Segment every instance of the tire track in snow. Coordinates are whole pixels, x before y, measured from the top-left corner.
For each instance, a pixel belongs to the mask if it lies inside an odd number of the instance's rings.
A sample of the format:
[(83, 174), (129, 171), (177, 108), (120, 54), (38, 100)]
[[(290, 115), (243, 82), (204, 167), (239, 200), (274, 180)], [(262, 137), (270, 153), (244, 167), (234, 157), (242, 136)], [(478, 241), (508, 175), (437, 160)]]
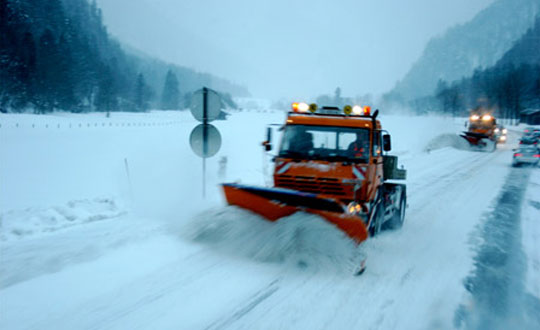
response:
[(494, 208), (487, 216), (480, 233), (482, 242), (474, 259), (475, 265), (475, 270), (464, 282), (466, 290), (471, 294), (469, 306), (461, 305), (455, 313), (455, 327), (464, 326), (471, 329), (525, 329), (540, 328), (540, 300), (525, 292), (524, 283), (526, 264), (525, 256), (521, 244), (521, 209), (530, 174), (530, 169), (514, 168), (508, 176)]
[(228, 327), (239, 320), (255, 308), (260, 304), (272, 296), (272, 295), (279, 290), (279, 282), (282, 280), (279, 278), (274, 280), (264, 288), (256, 292), (238, 309), (229, 317), (223, 320), (219, 320), (206, 327), (205, 330), (211, 330), (224, 329)]
[[(463, 179), (471, 177), (479, 170), (484, 167), (487, 160), (501, 155), (497, 153), (490, 153), (483, 155), (479, 155), (474, 160), (469, 162), (467, 166), (463, 166), (461, 159), (455, 162), (450, 163), (445, 169), (449, 169), (444, 171), (440, 175), (432, 174), (433, 170), (426, 173), (421, 172), (422, 176), (426, 176), (430, 179), (417, 185), (411, 185), (408, 189), (408, 197), (415, 196), (420, 192), (425, 195), (425, 189), (432, 189), (436, 191), (451, 185), (455, 185), (455, 178), (461, 178)], [(440, 184), (444, 184), (443, 188)]]

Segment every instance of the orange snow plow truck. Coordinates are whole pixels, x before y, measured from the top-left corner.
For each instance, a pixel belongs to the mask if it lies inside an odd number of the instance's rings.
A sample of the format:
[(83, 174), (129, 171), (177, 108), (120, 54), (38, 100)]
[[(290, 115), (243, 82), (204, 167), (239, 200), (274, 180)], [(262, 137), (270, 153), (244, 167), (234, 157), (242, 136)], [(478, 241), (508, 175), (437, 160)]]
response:
[(499, 140), (499, 134), (495, 117), (489, 111), (479, 108), (478, 109), (472, 110), (469, 119), (468, 130), (462, 133), (460, 136), (467, 140), (471, 146), (483, 150), (493, 151), (496, 149), (496, 145)]
[[(283, 133), (278, 154), (274, 157), (275, 167), (273, 175), (274, 187), (257, 187), (231, 183), (223, 184), (224, 193), (228, 203), (251, 211), (260, 215), (271, 222), (300, 211), (318, 215), (341, 230), (358, 244), (385, 228), (399, 228), (403, 224), (406, 206), (406, 185), (392, 181), (406, 179), (406, 170), (397, 168), (397, 157), (383, 154), (391, 149), (390, 135), (382, 129), (380, 121), (377, 120), (378, 110), (371, 114), (369, 107), (346, 106), (342, 109), (335, 107), (323, 107), (318, 109), (317, 104), (293, 103), (293, 111), (289, 112), (285, 124), (279, 128)], [(267, 139), (263, 144), (267, 151), (272, 150), (272, 131), (269, 126)]]

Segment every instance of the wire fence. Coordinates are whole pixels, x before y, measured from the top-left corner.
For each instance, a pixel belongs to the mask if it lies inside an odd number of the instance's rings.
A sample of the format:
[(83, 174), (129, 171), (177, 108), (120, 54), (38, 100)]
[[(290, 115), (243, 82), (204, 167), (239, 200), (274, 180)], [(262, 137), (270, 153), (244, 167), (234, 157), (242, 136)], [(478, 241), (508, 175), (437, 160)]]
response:
[(15, 128), (43, 128), (47, 129), (76, 128), (94, 128), (131, 127), (146, 127), (169, 126), (178, 125), (187, 122), (179, 121), (157, 121), (155, 122), (81, 122), (75, 123), (71, 122), (67, 123), (21, 123), (17, 122), (13, 123), (0, 123), (0, 129)]

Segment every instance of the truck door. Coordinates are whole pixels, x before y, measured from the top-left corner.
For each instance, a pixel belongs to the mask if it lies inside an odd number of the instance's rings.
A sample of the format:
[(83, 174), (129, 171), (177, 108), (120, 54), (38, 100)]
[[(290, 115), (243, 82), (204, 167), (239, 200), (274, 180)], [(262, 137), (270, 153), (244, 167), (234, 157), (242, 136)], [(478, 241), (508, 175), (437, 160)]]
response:
[(370, 182), (372, 183), (370, 189), (369, 196), (374, 197), (377, 189), (381, 185), (383, 178), (383, 166), (382, 149), (382, 145), (381, 132), (377, 130), (374, 130), (373, 133), (371, 154), (372, 158), (370, 163), (371, 171)]

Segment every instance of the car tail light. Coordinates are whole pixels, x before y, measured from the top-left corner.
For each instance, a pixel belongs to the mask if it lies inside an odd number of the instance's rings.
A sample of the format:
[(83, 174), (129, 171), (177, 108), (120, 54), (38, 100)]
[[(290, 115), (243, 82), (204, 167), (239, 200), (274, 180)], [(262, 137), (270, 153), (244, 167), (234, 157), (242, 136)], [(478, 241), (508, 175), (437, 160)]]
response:
[(514, 157), (520, 157), (524, 155), (520, 153), (516, 153), (515, 152)]
[(540, 158), (540, 154), (535, 154), (534, 157), (536, 158)]

